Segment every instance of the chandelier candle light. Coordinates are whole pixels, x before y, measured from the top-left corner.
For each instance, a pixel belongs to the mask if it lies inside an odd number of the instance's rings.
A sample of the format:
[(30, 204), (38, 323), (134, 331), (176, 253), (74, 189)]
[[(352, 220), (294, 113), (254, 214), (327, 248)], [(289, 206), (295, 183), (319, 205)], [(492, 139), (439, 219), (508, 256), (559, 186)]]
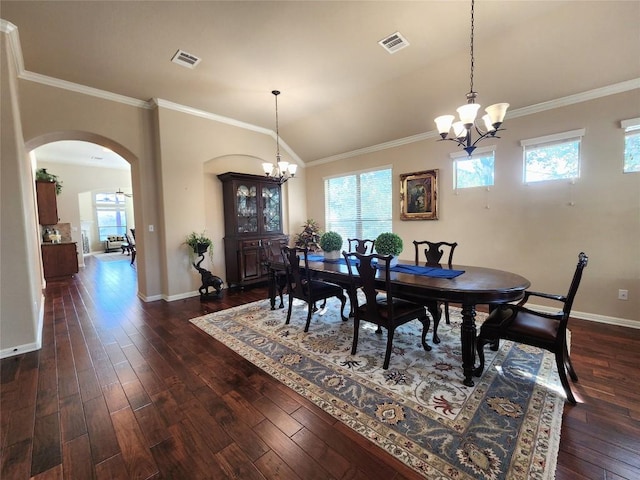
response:
[(278, 96), (281, 92), (277, 90), (272, 91), (272, 93), (275, 97), (276, 126), (276, 165), (266, 162), (262, 164), (265, 175), (283, 185), (289, 178), (293, 178), (297, 170), (297, 164), (287, 162), (281, 160), (281, 156), (279, 148), (279, 138), (278, 115), (278, 104), (277, 100)]
[[(481, 106), (475, 102), (478, 93), (473, 90), (474, 70), (474, 0), (472, 0), (471, 5), (470, 66), (470, 90), (466, 97), (468, 103), (457, 108), (460, 120), (454, 123), (455, 115), (445, 115), (434, 118), (441, 140), (450, 140), (455, 142), (460, 146), (471, 156), (478, 142), (486, 138), (500, 138), (495, 135), (501, 128), (509, 103), (498, 103), (490, 106), (485, 109), (486, 114), (482, 117), (482, 127), (478, 126), (476, 122), (477, 113)], [(480, 136), (474, 141), (472, 137), (472, 128)], [(451, 129), (453, 131), (452, 137), (448, 137)]]

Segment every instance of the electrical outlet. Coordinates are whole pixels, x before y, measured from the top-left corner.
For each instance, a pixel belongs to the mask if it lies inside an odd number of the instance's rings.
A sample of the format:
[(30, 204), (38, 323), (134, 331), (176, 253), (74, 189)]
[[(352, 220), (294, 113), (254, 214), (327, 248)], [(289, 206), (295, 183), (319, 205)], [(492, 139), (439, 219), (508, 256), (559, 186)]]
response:
[(155, 228), (153, 227), (155, 226), (150, 224), (148, 227), (149, 232), (154, 232)]
[(628, 300), (628, 290), (624, 289), (619, 289), (618, 292), (618, 299), (621, 300)]

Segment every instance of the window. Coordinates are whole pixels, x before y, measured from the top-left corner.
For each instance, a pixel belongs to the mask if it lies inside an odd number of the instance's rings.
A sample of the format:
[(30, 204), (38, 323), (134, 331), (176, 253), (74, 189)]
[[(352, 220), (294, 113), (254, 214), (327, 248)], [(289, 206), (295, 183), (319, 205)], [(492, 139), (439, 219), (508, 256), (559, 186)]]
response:
[(124, 196), (117, 195), (114, 193), (97, 193), (95, 196), (95, 204), (99, 238), (100, 242), (106, 240), (108, 236), (124, 236), (126, 232), (126, 220), (125, 201)]
[(578, 178), (580, 174), (580, 151), (581, 139), (584, 134), (584, 129), (582, 129), (520, 141), (524, 151), (524, 182), (528, 183), (541, 181)]
[(626, 120), (621, 122), (621, 126), (625, 129), (625, 139), (624, 160), (623, 173), (640, 172), (640, 118), (636, 118), (634, 119)]
[(348, 249), (347, 238), (360, 238), (375, 239), (380, 233), (392, 231), (392, 171), (390, 167), (380, 170), (358, 172), (343, 176), (325, 179), (325, 225), (327, 231), (335, 231), (343, 237), (343, 251)]
[(485, 187), (494, 185), (494, 172), (495, 146), (487, 147), (477, 148), (470, 157), (464, 152), (458, 152), (450, 155), (454, 162), (453, 169), (454, 189), (477, 187)]

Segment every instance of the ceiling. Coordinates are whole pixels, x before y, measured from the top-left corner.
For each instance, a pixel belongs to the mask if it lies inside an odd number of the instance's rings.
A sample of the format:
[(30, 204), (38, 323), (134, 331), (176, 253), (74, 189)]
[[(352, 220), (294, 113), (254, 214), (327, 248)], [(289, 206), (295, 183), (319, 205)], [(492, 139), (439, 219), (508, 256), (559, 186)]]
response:
[[(26, 71), (146, 101), (156, 98), (275, 130), (274, 88), (283, 93), (278, 97), (280, 136), (303, 162), (312, 162), (434, 130), (433, 117), (455, 111), (469, 90), (470, 1), (462, 1), (84, 1), (0, 1), (0, 17), (17, 26)], [(640, 78), (640, 1), (487, 1), (478, 0), (475, 6), (475, 61), (474, 88), (482, 105), (509, 101), (512, 111), (586, 91)], [(411, 45), (390, 55), (377, 41), (399, 31)], [(195, 69), (184, 68), (170, 61), (179, 48), (202, 59)]]

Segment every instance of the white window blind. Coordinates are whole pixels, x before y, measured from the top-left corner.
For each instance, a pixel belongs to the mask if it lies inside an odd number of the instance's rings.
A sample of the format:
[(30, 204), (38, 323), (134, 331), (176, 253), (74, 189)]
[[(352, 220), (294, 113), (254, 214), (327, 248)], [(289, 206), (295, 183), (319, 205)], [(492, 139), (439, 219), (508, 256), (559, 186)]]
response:
[(348, 250), (347, 238), (375, 239), (380, 233), (392, 231), (392, 168), (385, 168), (380, 170), (362, 171), (338, 177), (326, 178), (324, 182), (325, 196), (325, 230), (330, 231), (335, 231), (343, 237), (343, 249)]

